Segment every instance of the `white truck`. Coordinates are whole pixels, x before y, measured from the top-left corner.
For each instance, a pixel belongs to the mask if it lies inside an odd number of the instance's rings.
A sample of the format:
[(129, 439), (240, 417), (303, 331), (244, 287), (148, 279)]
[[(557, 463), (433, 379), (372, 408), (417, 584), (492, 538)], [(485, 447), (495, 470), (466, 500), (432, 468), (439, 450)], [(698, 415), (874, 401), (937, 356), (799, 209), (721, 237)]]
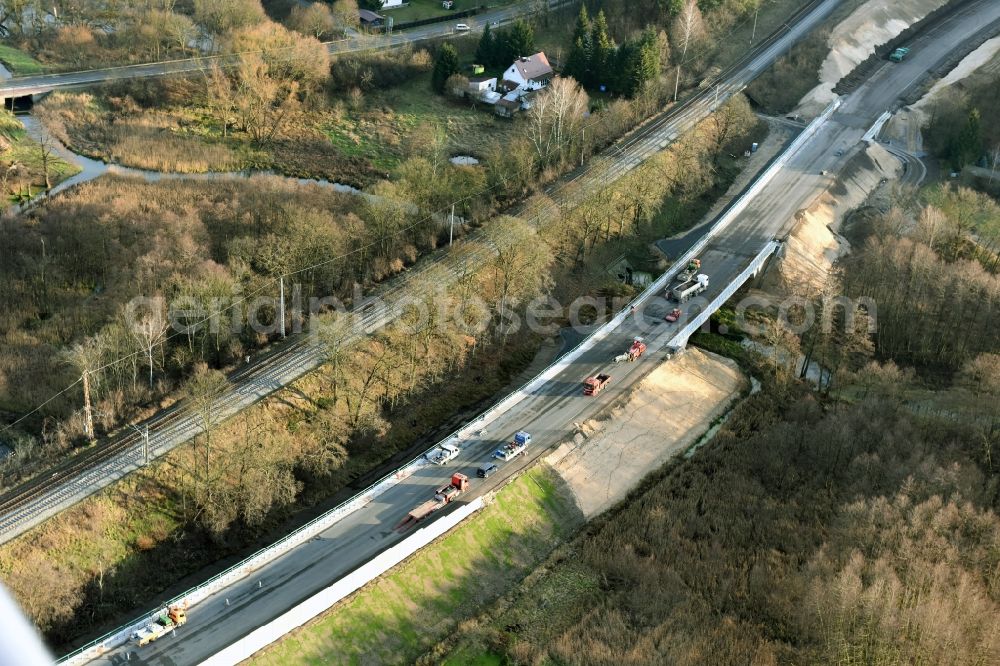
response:
[(678, 285), (671, 290), (671, 297), (677, 302), (682, 303), (694, 296), (703, 292), (709, 287), (709, 277), (703, 273)]
[(447, 442), (436, 448), (426, 455), (427, 460), (432, 463), (438, 465), (443, 465), (456, 457), (460, 453), (460, 449), (456, 446)]

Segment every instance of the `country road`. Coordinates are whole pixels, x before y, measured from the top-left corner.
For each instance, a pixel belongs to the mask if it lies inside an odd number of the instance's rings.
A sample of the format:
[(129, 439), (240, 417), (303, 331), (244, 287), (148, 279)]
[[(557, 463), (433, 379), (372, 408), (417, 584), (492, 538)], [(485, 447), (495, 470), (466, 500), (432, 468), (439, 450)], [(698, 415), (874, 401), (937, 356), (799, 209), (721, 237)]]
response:
[[(473, 497), (499, 485), (513, 470), (528, 465), (550, 447), (573, 433), (573, 423), (586, 419), (621, 396), (663, 358), (663, 345), (676, 329), (660, 319), (670, 305), (657, 293), (646, 298), (637, 317), (629, 317), (616, 333), (607, 337), (522, 401), (517, 408), (497, 418), (483, 437), (466, 441), (461, 456), (445, 469), (427, 466), (314, 539), (191, 609), (189, 623), (176, 635), (137, 652), (133, 647), (120, 648), (96, 661), (119, 665), (131, 651), (131, 663), (166, 665), (196, 664), (329, 584), (401, 537), (392, 529), (410, 508), (426, 499), (454, 470), (470, 474), (489, 452), (519, 429), (531, 431), (534, 439), (525, 459), (507, 464), (499, 475), (486, 482), (475, 480)], [(835, 171), (850, 157), (867, 129), (928, 71), (949, 54), (950, 48), (994, 21), (1000, 21), (1000, 3), (983, 0), (946, 19), (915, 43), (910, 59), (899, 64), (886, 64), (845, 100), (840, 110), (794, 155), (783, 169), (702, 255), (702, 270), (713, 277), (709, 297), (718, 293), (771, 238), (787, 234), (794, 224), (796, 211), (807, 206), (830, 182), (822, 171)], [(611, 364), (611, 358), (624, 349), (635, 334), (644, 335), (651, 346), (648, 356), (633, 364)], [(581, 395), (580, 380), (602, 369), (613, 375), (612, 386), (594, 399)]]
[[(213, 66), (229, 67), (237, 63), (240, 55), (216, 55), (143, 64), (119, 66), (72, 72), (16, 77), (0, 83), (0, 99), (38, 94), (60, 89), (80, 87), (122, 80), (192, 73), (206, 70)], [(455, 34), (454, 26), (459, 20), (448, 20), (385, 35), (356, 33), (347, 38), (324, 43), (331, 56), (382, 49), (393, 49), (423, 41)], [(502, 25), (535, 11), (531, 2), (525, 2), (477, 14), (460, 20), (471, 27), (470, 34), (481, 30), (488, 24), (496, 23)], [(557, 9), (567, 0), (549, 0), (549, 9)]]
[[(834, 9), (841, 0), (815, 0), (791, 21), (723, 75), (717, 89), (704, 90), (668, 113), (649, 122), (582, 169), (578, 169), (549, 190), (550, 199), (559, 207), (574, 205), (586, 194), (615, 180), (664, 147), (711, 112), (712, 107), (736, 93)], [(77, 457), (0, 497), (0, 543), (5, 542), (146, 464), (146, 449), (139, 434), (131, 430)], [(218, 421), (227, 418), (287, 385), (319, 366), (324, 360), (323, 349), (304, 335), (266, 352), (255, 364), (231, 376), (232, 388), (217, 401)], [(361, 314), (359, 324), (344, 345), (392, 321), (402, 313), (407, 301), (417, 294), (427, 294), (444, 280), (460, 274), (463, 262), (478, 260), (461, 253), (442, 252), (424, 261), (376, 294), (384, 306)], [(155, 458), (200, 433), (197, 417), (176, 407), (154, 417), (139, 427), (148, 426), (150, 458)], [(557, 212), (555, 208), (514, 211), (525, 218), (542, 225)]]

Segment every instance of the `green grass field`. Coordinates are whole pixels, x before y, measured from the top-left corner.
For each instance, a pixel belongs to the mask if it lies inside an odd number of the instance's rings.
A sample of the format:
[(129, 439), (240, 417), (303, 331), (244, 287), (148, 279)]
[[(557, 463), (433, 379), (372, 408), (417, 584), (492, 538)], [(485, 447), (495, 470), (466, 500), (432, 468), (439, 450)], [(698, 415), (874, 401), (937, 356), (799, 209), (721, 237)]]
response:
[(36, 74), (44, 72), (44, 66), (30, 56), (17, 49), (7, 45), (0, 44), (0, 61), (15, 75), (22, 76)]
[[(251, 662), (262, 665), (349, 663), (410, 663), (456, 627), (457, 623), (497, 598), (541, 562), (560, 542), (582, 524), (582, 515), (550, 469), (538, 466), (501, 490), (491, 504), (449, 533), (327, 613), (255, 657)], [(501, 663), (495, 654), (470, 654), (462, 663), (488, 665)]]

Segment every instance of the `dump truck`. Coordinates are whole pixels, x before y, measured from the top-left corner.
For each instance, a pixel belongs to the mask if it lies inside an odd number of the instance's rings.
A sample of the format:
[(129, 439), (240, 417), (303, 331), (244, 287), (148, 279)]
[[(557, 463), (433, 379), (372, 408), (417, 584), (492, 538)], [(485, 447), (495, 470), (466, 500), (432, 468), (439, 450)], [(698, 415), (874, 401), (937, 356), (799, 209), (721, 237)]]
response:
[(466, 475), (454, 472), (449, 483), (437, 489), (433, 498), (411, 510), (403, 520), (397, 525), (397, 529), (407, 528), (424, 519), (432, 513), (448, 504), (468, 489), (469, 480)]
[(707, 289), (709, 284), (709, 277), (703, 273), (676, 286), (671, 292), (671, 297), (677, 302), (682, 303), (694, 296), (701, 293)]
[(186, 612), (182, 606), (171, 606), (164, 611), (152, 622), (132, 633), (131, 638), (139, 647), (145, 646), (174, 629), (187, 623)]
[(700, 258), (691, 260), (683, 271), (677, 275), (677, 281), (682, 282), (686, 282), (696, 275), (701, 266)]
[(636, 360), (643, 355), (647, 348), (646, 344), (643, 342), (642, 338), (635, 338), (632, 343), (627, 352), (627, 360), (631, 362)]
[(524, 431), (518, 431), (514, 436), (513, 441), (497, 449), (493, 454), (493, 458), (504, 461), (508, 461), (517, 456), (523, 454), (527, 446), (531, 441), (531, 435)]
[(610, 382), (611, 378), (610, 374), (600, 374), (587, 378), (583, 383), (583, 394), (591, 396), (596, 395), (602, 391)]
[(905, 57), (906, 57), (910, 50), (908, 47), (899, 47), (894, 50), (889, 56), (889, 60), (893, 62), (902, 62)]
[(427, 460), (432, 463), (438, 465), (443, 465), (456, 457), (460, 452), (460, 448), (452, 444), (446, 443), (436, 448), (426, 455)]

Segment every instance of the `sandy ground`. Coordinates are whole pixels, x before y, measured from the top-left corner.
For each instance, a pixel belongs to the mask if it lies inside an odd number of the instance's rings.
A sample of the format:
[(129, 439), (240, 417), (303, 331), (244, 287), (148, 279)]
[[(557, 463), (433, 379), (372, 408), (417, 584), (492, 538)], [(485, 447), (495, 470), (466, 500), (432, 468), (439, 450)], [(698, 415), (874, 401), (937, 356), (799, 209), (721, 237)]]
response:
[(949, 0), (871, 0), (860, 7), (832, 30), (828, 41), (831, 51), (819, 70), (821, 84), (804, 96), (796, 112), (806, 117), (815, 116), (835, 98), (833, 88), (840, 79), (871, 54), (878, 45), (888, 41), (935, 9), (945, 4)]
[(899, 176), (902, 167), (899, 161), (877, 143), (860, 149), (839, 173), (837, 179), (807, 208), (800, 212), (799, 220), (789, 237), (775, 270), (767, 271), (764, 278), (764, 290), (782, 293), (800, 293), (806, 284), (814, 289), (821, 287), (836, 260), (849, 249), (849, 245), (838, 233), (841, 222), (846, 214), (861, 205), (881, 184), (882, 179), (893, 180)]
[(638, 387), (623, 406), (615, 407), (605, 421), (590, 420), (580, 425), (573, 441), (565, 443), (545, 459), (567, 482), (585, 516), (589, 518), (602, 512), (620, 500), (648, 474), (674, 455), (683, 451), (693, 444), (728, 407), (746, 384), (746, 379), (734, 361), (689, 347), (686, 353), (658, 367)]
[(896, 113), (885, 126), (882, 135), (905, 147), (910, 152), (919, 155), (924, 153), (921, 130), (927, 119), (931, 104), (943, 94), (955, 94), (955, 87), (961, 88), (961, 82), (978, 71), (993, 73), (1000, 72), (1000, 37), (995, 37), (985, 42), (961, 61), (952, 71), (933, 85), (926, 95), (916, 103)]

